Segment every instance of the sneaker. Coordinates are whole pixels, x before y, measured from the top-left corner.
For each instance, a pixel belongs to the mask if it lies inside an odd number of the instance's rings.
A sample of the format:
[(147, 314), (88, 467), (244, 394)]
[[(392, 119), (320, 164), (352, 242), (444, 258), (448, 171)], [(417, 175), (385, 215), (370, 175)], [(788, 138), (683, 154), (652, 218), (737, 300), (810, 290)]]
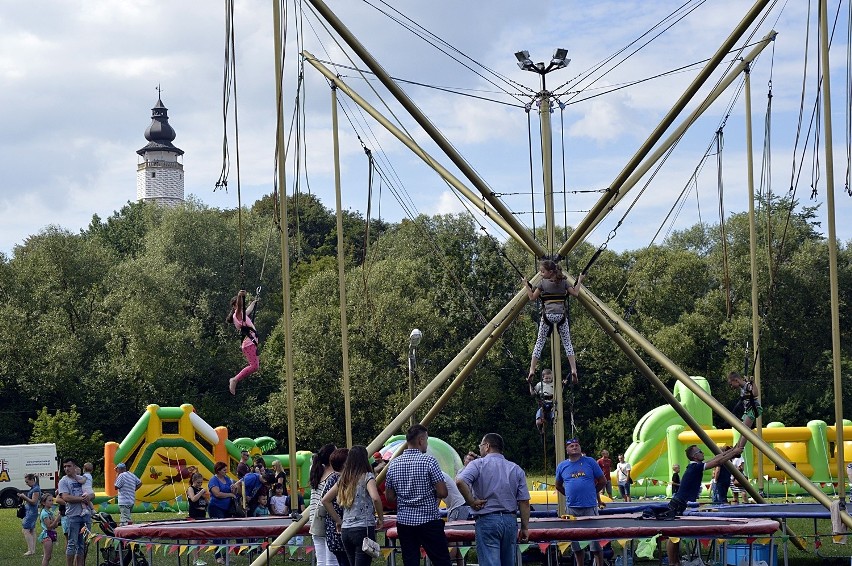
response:
[(204, 561), (200, 559), (198, 559), (194, 564), (194, 566), (207, 566), (207, 563)]

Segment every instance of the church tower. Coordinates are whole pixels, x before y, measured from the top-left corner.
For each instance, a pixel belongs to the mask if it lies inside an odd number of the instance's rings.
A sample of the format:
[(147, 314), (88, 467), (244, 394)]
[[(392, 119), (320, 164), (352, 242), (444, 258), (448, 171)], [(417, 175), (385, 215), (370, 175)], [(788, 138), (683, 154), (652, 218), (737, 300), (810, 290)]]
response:
[(174, 206), (184, 202), (184, 172), (182, 162), (178, 160), (185, 152), (171, 144), (176, 136), (174, 129), (169, 125), (167, 109), (159, 97), (152, 111), (152, 121), (144, 134), (149, 143), (136, 152), (141, 158), (137, 165), (137, 200), (168, 206)]

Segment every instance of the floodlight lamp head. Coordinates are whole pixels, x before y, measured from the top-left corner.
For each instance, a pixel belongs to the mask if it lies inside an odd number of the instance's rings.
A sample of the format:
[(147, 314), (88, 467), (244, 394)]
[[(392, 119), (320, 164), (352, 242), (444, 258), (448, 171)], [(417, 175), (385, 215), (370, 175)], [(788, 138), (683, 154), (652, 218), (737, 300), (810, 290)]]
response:
[(422, 338), (422, 332), (416, 328), (412, 330), (409, 338), (410, 342), (410, 346), (413, 348), (418, 346)]
[(525, 50), (514, 53), (518, 61), (518, 66), (523, 70), (533, 70), (534, 65), (530, 58), (529, 52)]
[(564, 68), (571, 60), (566, 58), (568, 53), (567, 49), (557, 48), (554, 52), (551, 62), (551, 66), (554, 68)]

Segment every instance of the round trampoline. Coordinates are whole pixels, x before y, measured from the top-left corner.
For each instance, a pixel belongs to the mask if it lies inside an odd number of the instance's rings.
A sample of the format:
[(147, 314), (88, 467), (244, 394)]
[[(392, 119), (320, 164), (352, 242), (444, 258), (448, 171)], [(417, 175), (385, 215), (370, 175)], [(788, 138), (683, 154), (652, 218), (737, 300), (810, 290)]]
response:
[[(599, 515), (611, 515), (635, 513), (640, 513), (649, 507), (654, 508), (667, 507), (669, 501), (665, 500), (647, 500), (645, 501), (633, 501), (629, 502), (621, 501), (615, 501), (607, 502), (604, 509), (599, 511)], [(539, 518), (546, 517), (558, 517), (556, 502), (547, 504), (536, 504), (531, 506), (530, 516)], [(699, 503), (691, 502), (687, 504), (691, 508), (697, 508)]]
[(776, 503), (774, 504), (752, 504), (704, 506), (694, 510), (689, 510), (685, 514), (691, 516), (718, 517), (756, 518), (777, 518), (781, 519), (796, 518), (830, 519), (830, 510), (818, 503)]
[[(549, 519), (535, 518), (530, 520), (529, 533), (529, 541), (582, 541), (643, 538), (659, 535), (667, 537), (710, 538), (730, 536), (769, 535), (775, 532), (780, 526), (776, 521), (765, 519), (683, 517), (673, 520), (642, 519), (637, 515), (629, 515), (584, 517), (573, 519)], [(445, 527), (445, 533), (449, 542), (469, 542), (475, 540), (475, 521), (470, 521), (449, 523)], [(396, 528), (387, 529), (387, 536), (392, 539), (398, 538)]]
[[(123, 539), (144, 540), (243, 539), (275, 538), (293, 523), (289, 517), (277, 516), (266, 517), (217, 519), (160, 521), (123, 526), (115, 528), (115, 536)], [(384, 528), (395, 527), (395, 517), (385, 518)], [(309, 533), (309, 525), (306, 523), (297, 534), (303, 535)]]
[[(115, 531), (115, 536), (123, 539), (146, 540), (180, 540), (203, 539), (260, 538), (271, 538), (279, 535), (293, 523), (289, 517), (275, 516), (265, 517), (191, 520), (174, 520), (143, 523), (117, 527)], [(308, 528), (307, 523), (298, 534), (308, 534)]]

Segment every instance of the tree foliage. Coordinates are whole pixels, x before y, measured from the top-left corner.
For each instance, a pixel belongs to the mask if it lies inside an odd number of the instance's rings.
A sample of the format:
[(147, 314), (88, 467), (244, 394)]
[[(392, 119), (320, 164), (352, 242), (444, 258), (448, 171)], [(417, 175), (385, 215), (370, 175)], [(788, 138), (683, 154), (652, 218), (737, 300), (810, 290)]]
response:
[[(76, 235), (51, 225), (0, 259), (0, 419), (5, 443), (41, 440), (62, 443), (61, 452), (96, 460), (104, 439), (120, 441), (150, 403), (169, 406), (190, 402), (208, 423), (227, 426), (234, 437), (267, 435), (280, 440), (278, 450), (287, 451), (287, 409), (280, 236), (270, 196), (241, 211), (213, 209), (193, 201), (172, 210), (131, 202), (104, 221), (94, 216), (88, 229)], [(502, 243), (481, 232), (469, 216), (423, 216), (393, 224), (367, 221), (349, 210), (343, 216), (351, 416), (354, 442), (368, 443), (408, 405), (408, 335), (416, 327), (425, 336), (416, 351), (415, 392), (419, 392), (437, 376), (444, 377), (415, 415), (419, 420), (432, 408), (471, 354), (466, 345), (484, 328), (494, 329), (503, 320), (496, 315), (521, 289), (520, 276), (535, 273), (535, 260), (516, 243)], [(602, 253), (586, 278), (586, 287), (688, 374), (706, 376), (721, 402), (733, 403), (735, 393), (722, 381), (726, 372), (752, 366), (750, 229), (744, 213), (728, 218), (724, 246), (718, 228), (699, 225), (671, 235), (665, 243), (638, 250)], [(814, 210), (779, 199), (761, 205), (757, 229), (762, 248), (757, 264), (762, 392), (766, 420), (799, 425), (810, 419), (833, 420), (832, 364), (827, 245), (814, 222)], [(344, 444), (345, 433), (336, 218), (315, 196), (302, 194), (288, 199), (292, 313), (294, 410), (298, 449), (310, 449), (330, 441)], [(535, 406), (525, 382), (539, 314), (538, 306), (530, 303), (475, 366), (431, 424), (430, 431), (465, 452), (487, 431), (503, 433), (512, 458), (533, 469), (544, 469), (542, 441), (532, 423)], [(625, 450), (636, 422), (663, 399), (577, 302), (569, 301), (572, 336), (580, 371), (580, 386), (567, 389), (565, 405), (588, 452)], [(243, 287), (252, 295), (261, 287), (256, 323), (261, 335), (261, 370), (240, 385), (236, 398), (227, 393), (227, 380), (244, 365), (235, 331), (224, 323), (231, 297)], [(852, 300), (852, 252), (848, 243), (838, 252), (843, 376), (851, 368), (849, 307)], [(565, 259), (566, 271), (574, 277), (595, 250), (584, 243)], [(661, 364), (639, 349), (647, 365), (671, 387), (674, 381)], [(548, 346), (539, 367), (552, 365)]]

